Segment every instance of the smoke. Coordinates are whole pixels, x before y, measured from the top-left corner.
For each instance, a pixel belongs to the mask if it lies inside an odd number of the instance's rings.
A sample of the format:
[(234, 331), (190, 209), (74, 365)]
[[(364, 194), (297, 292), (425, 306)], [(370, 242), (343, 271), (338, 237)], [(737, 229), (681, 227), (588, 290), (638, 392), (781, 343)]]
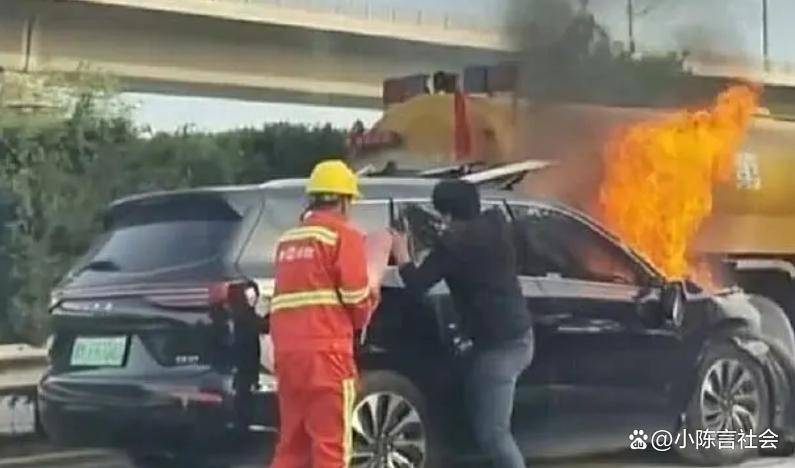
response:
[[(557, 197), (586, 209), (595, 199), (603, 170), (601, 157), (606, 143), (617, 131), (637, 122), (659, 117), (665, 110), (654, 110), (649, 107), (677, 108), (711, 101), (718, 89), (696, 88), (688, 78), (681, 52), (686, 50), (693, 54), (710, 54), (738, 45), (736, 38), (727, 45), (726, 39), (731, 37), (731, 22), (694, 26), (691, 1), (672, 2), (672, 7), (655, 11), (658, 16), (643, 17), (644, 26), (667, 31), (672, 54), (652, 56), (631, 56), (626, 47), (618, 48), (606, 28), (584, 0), (514, 0), (508, 11), (506, 30), (517, 49), (520, 74), (517, 93), (520, 98), (521, 121), (517, 144), (519, 157), (555, 159), (559, 167), (542, 180), (530, 180), (527, 189), (534, 194)], [(675, 15), (680, 21), (667, 24), (663, 20), (679, 11), (682, 15)]]
[[(667, 28), (661, 32), (659, 27), (655, 30), (656, 36), (664, 36), (665, 31), (671, 39), (671, 46), (687, 52), (693, 64), (717, 65), (726, 64), (745, 67), (761, 65), (763, 18), (763, 1), (729, 0), (699, 0), (698, 8), (694, 8), (691, 2), (680, 0), (667, 0), (669, 6), (664, 13), (668, 23)], [(770, 13), (778, 11), (774, 8)]]
[(571, 3), (567, 0), (514, 0), (508, 9), (507, 26), (515, 46), (524, 49), (529, 44), (548, 44), (561, 38), (574, 17), (575, 13)]
[(682, 25), (674, 30), (674, 39), (677, 49), (684, 51), (692, 63), (711, 65), (724, 65), (749, 66), (754, 59), (746, 50), (747, 44), (742, 35), (733, 29), (731, 24), (712, 23), (708, 26), (692, 24)]
[(605, 126), (606, 119), (590, 106), (577, 106), (570, 103), (607, 100), (603, 90), (610, 88), (611, 71), (607, 69), (612, 62), (609, 46), (611, 40), (589, 12), (576, 3), (565, 0), (515, 0), (508, 10), (507, 31), (518, 52), (517, 58), (520, 68), (520, 77), (517, 94), (521, 99), (516, 145), (520, 158), (551, 159), (558, 163), (555, 167), (528, 179), (522, 189), (529, 194), (557, 198), (575, 205), (584, 200), (595, 199), (601, 171), (599, 154), (603, 143), (612, 129)]

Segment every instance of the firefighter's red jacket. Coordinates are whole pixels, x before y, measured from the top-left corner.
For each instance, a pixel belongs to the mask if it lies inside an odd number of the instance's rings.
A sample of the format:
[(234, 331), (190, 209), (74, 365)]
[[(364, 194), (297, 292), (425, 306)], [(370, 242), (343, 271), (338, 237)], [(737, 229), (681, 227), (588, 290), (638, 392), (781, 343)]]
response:
[(275, 292), (271, 305), (271, 332), (276, 354), (296, 352), (319, 352), (353, 354), (353, 342), (354, 330), (363, 329), (378, 301), (368, 287), (367, 265), (364, 235), (351, 226), (341, 216), (331, 213), (318, 211), (308, 213), (300, 226), (285, 233), (280, 239), (275, 252), (276, 274)]

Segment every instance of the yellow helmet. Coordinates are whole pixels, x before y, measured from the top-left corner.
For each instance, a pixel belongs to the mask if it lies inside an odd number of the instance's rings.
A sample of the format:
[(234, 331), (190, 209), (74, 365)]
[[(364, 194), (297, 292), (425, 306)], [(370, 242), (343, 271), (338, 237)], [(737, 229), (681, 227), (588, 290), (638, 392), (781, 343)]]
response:
[(344, 195), (354, 197), (359, 197), (358, 179), (356, 175), (342, 160), (329, 160), (318, 163), (313, 170), (309, 179), (307, 186), (307, 193), (312, 194), (333, 194)]

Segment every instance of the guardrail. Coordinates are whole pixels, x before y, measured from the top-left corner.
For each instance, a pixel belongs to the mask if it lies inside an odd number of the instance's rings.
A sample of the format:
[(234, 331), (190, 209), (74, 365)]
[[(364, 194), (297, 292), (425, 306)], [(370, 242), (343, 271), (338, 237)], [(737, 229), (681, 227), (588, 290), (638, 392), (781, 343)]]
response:
[(490, 24), (482, 18), (457, 12), (432, 10), (420, 8), (414, 8), (396, 5), (387, 5), (375, 3), (368, 0), (212, 0), (221, 3), (232, 3), (252, 5), (275, 6), (286, 8), (348, 16), (357, 19), (384, 21), (399, 24), (435, 27), (433, 28), (475, 30), (486, 32), (497, 32), (501, 27), (496, 24)]
[(47, 364), (47, 353), (45, 349), (37, 348), (22, 344), (0, 345), (0, 435), (21, 435), (35, 432), (35, 406), (36, 386)]
[[(227, 20), (266, 24), (359, 35), (370, 35), (408, 41), (502, 51), (512, 50), (513, 46), (505, 35), (500, 20), (489, 14), (478, 15), (427, 7), (407, 7), (397, 4), (387, 5), (369, 0), (133, 0), (73, 0), (81, 3), (163, 12), (186, 15), (196, 15)], [(493, 18), (492, 25), (486, 18)]]

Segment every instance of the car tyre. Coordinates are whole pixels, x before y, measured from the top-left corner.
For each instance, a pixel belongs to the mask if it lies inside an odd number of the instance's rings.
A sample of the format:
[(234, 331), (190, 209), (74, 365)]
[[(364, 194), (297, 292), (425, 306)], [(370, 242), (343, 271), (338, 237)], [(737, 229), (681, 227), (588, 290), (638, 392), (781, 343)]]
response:
[(767, 457), (778, 457), (785, 458), (793, 456), (795, 453), (795, 442), (786, 441), (784, 442), (779, 442), (775, 449), (760, 449), (760, 455)]
[(739, 463), (758, 454), (758, 449), (740, 447), (736, 444), (734, 449), (714, 447), (693, 447), (689, 438), (708, 430), (712, 432), (714, 441), (716, 431), (723, 430), (748, 433), (750, 428), (757, 437), (768, 429), (770, 424), (771, 395), (768, 383), (762, 368), (753, 358), (729, 344), (721, 344), (711, 347), (706, 353), (698, 371), (695, 387), (686, 411), (683, 429), (688, 436), (684, 450), (677, 445), (676, 449), (680, 456), (690, 463), (702, 466), (719, 466)]
[(442, 448), (437, 441), (436, 431), (432, 430), (428, 414), (426, 401), (423, 395), (411, 381), (401, 375), (391, 371), (373, 371), (363, 373), (360, 383), (351, 424), (353, 440), (351, 468), (387, 468), (391, 466), (413, 466), (417, 468), (441, 468)]

